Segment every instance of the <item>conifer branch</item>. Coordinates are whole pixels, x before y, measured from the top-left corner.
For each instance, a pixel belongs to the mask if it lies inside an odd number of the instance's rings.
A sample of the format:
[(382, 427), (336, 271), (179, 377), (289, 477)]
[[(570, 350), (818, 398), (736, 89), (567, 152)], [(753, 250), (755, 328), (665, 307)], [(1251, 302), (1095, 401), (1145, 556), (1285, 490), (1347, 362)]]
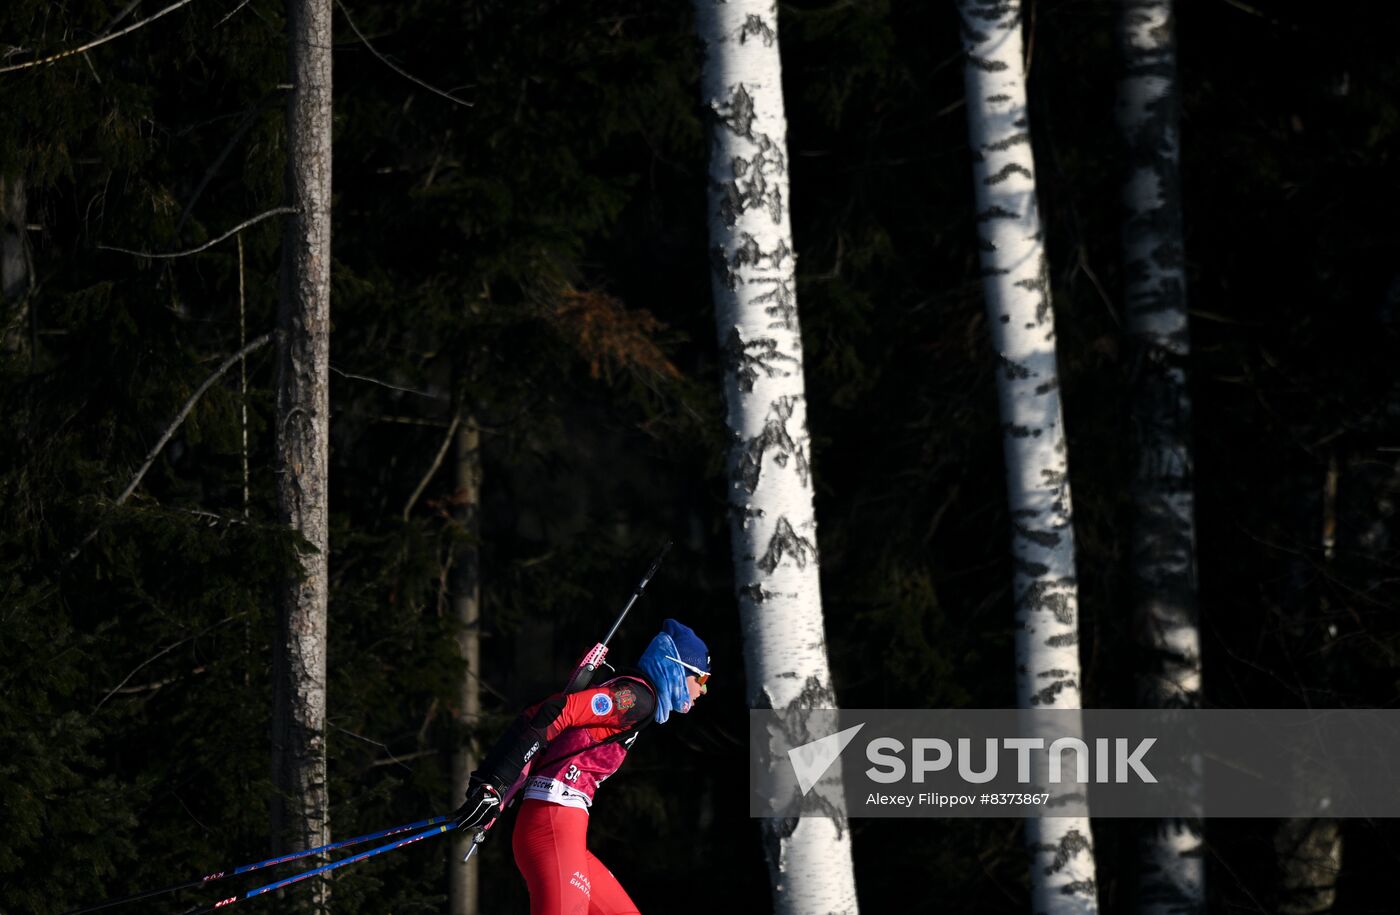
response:
[[(273, 334), (267, 333), (253, 340), (225, 360), (191, 395), (150, 452), (145, 461), (124, 490), (110, 508), (120, 507), (136, 489), (160, 452), (169, 441), (204, 393), (235, 364), (271, 340)], [(69, 562), (76, 558), (85, 546), (93, 540), (101, 530), (100, 521), (66, 557)]]
[(165, 253), (147, 252), (97, 244), (96, 249), (155, 259), (168, 259), (186, 256), (201, 252), (237, 234), (244, 229), (273, 216), (298, 213), (295, 207), (279, 207), (250, 218), (222, 235), (197, 247), (181, 251)]
[(351, 29), (360, 40), (373, 55), (392, 70), (412, 82), (448, 100), (465, 107), (473, 107), (474, 103), (459, 98), (446, 91), (437, 88), (414, 76), (395, 64), (373, 47), (367, 37), (358, 29), (341, 0), (336, 0), (336, 4), (340, 9)]
[(194, 0), (178, 0), (178, 1), (152, 15), (121, 30), (101, 37), (79, 47), (63, 51), (38, 60), (0, 67), (0, 74), (32, 68), (80, 54), (134, 31), (188, 4)]

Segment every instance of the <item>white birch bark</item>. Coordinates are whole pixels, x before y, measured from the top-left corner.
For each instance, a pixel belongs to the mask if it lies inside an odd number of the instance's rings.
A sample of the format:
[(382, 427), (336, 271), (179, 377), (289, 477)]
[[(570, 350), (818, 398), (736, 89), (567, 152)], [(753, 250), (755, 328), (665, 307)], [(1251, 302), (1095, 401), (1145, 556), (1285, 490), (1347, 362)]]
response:
[(28, 298), (33, 278), (31, 255), (27, 235), (27, 200), (24, 178), (20, 175), (0, 176), (0, 306), (3, 319), (3, 346), (5, 354), (22, 355), (28, 348)]
[[(1020, 707), (1030, 709), (1078, 709), (1080, 705), (1077, 588), (1066, 449), (1058, 385), (1053, 317), (1028, 122), (1020, 3), (1015, 0), (959, 0), (964, 45), (967, 106), (986, 312), (999, 365), (997, 376), (1012, 535), (1016, 621), (1017, 696)], [(1097, 912), (1095, 872), (1090, 826), (1087, 817), (1028, 818), (1025, 829), (1031, 857), (1032, 910), (1052, 915)]]
[[(274, 730), (274, 773), (282, 795), (282, 810), (274, 812), (274, 830), (297, 850), (330, 842), (326, 769), (326, 658), (328, 575), (328, 474), (332, 96), (331, 51), (333, 45), (331, 0), (289, 0), (290, 64), (293, 85), (288, 108), (288, 197), (299, 213), (289, 219), (284, 244), (278, 330), (279, 352), (275, 416), (277, 444), (276, 472), (279, 516), (310, 543), (311, 550), (301, 556), (301, 575), (285, 583), (280, 598), (281, 635), (275, 657)], [(318, 911), (328, 902), (328, 883), (317, 879), (312, 900)]]
[[(708, 206), (718, 340), (724, 361), (724, 383), (731, 443), (728, 464), (733, 559), (751, 708), (836, 708), (824, 637), (803, 368), (788, 201), (786, 129), (774, 0), (696, 0), (697, 26), (706, 50), (701, 90), (710, 118), (711, 145)], [(840, 815), (762, 821), (776, 914), (857, 913), (848, 824)]]
[[(455, 750), (452, 760), (450, 808), (460, 804), (467, 794), (470, 774), (477, 766), (477, 745), (475, 734), (481, 723), (480, 581), (479, 572), (480, 499), (482, 475), (479, 428), (472, 417), (468, 417), (459, 425), (455, 440), (455, 514), (468, 539), (458, 550), (455, 563), (452, 604), (458, 626), (457, 644), (466, 668), (458, 685), (456, 716), (461, 729), (471, 736)], [(479, 860), (476, 856), (462, 864), (472, 838), (467, 831), (454, 834), (449, 853), (449, 915), (476, 915), (479, 911)]]
[[(1119, 87), (1118, 118), (1127, 153), (1124, 205), (1123, 247), (1127, 328), (1133, 369), (1131, 406), (1137, 461), (1132, 486), (1131, 564), (1134, 624), (1141, 650), (1138, 677), (1140, 705), (1150, 708), (1199, 708), (1201, 671), (1197, 600), (1189, 393), (1185, 374), (1189, 345), (1180, 191), (1179, 103), (1171, 0), (1123, 0), (1119, 34), (1125, 69)], [(1139, 846), (1139, 912), (1161, 915), (1204, 912), (1204, 868), (1200, 820), (1163, 820), (1148, 824)]]

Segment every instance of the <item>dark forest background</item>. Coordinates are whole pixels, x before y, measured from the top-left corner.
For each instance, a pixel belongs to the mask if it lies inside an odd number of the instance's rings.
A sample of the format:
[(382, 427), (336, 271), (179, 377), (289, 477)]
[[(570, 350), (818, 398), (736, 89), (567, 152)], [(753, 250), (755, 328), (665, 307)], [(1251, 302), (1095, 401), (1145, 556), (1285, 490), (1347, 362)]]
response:
[[(721, 405), (704, 221), (705, 144), (690, 5), (672, 2), (353, 0), (344, 9), (377, 52), (473, 106), (456, 105), (387, 68), (336, 12), (330, 661), (332, 825), (337, 838), (449, 810), (448, 753), (464, 736), (445, 707), (462, 672), (445, 603), (446, 560), (463, 542), (445, 465), (403, 517), (457, 410), (483, 426), (481, 565), (489, 738), (598, 639), (665, 537), (677, 546), (616, 642), (615, 657), (636, 655), (665, 615), (685, 619), (711, 643), (716, 679), (696, 714), (648, 731), (594, 810), (589, 841), (646, 911), (766, 909), (769, 889), (755, 825), (747, 819), (744, 683), (724, 510)], [(207, 392), (126, 504), (112, 504), (185, 399), (239, 344), (239, 259), (234, 238), (189, 257), (156, 261), (99, 247), (165, 252), (194, 247), (283, 202), (285, 14), (278, 0), (200, 0), (86, 55), (0, 77), (0, 175), (25, 177), (35, 285), (5, 316), (17, 323), (0, 384), (0, 911), (49, 913), (255, 860), (267, 854), (272, 587), (297, 549), (273, 512), (270, 347), (250, 358), (246, 399), (233, 371)], [(1400, 4), (1178, 0), (1205, 695), (1211, 707), (1393, 706), (1400, 702), (1400, 519), (1400, 161)], [(957, 21), (950, 2), (820, 2), (780, 5), (793, 204), (828, 639), (839, 700), (848, 707), (1012, 706), (1011, 570), (992, 358), (983, 325)], [(1027, 0), (1032, 126), (1052, 272), (1078, 542), (1087, 705), (1131, 706), (1134, 660), (1126, 603), (1127, 390), (1118, 245), (1121, 148), (1114, 125), (1116, 5), (1100, 0)], [(1028, 902), (1019, 820), (853, 822), (856, 875), (864, 911), (1025, 912)], [(1277, 887), (1272, 821), (1211, 821), (1206, 837), (1213, 911), (1271, 912)], [(349, 869), (335, 886), (337, 913), (440, 911), (446, 849), (426, 844)], [(50, 53), (96, 37), (124, 2), (9, 0), (0, 6), (0, 48)], [(1348, 820), (1337, 912), (1392, 912), (1400, 828)], [(247, 337), (274, 328), (281, 227), (270, 218), (243, 231)], [(1126, 912), (1132, 897), (1130, 823), (1095, 822), (1103, 908)], [(499, 837), (484, 849), (485, 911), (523, 911), (524, 888)], [(244, 512), (240, 404), (248, 405), (251, 497)]]

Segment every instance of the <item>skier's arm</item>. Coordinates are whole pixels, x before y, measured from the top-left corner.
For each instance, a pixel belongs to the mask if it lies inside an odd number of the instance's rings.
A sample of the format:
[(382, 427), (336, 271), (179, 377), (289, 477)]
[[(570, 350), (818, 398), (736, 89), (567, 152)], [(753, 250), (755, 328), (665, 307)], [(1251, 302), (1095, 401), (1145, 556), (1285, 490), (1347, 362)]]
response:
[(488, 782), (503, 792), (513, 784), (535, 756), (539, 752), (565, 728), (558, 723), (565, 709), (567, 697), (563, 694), (556, 694), (522, 713), (495, 744), (472, 775), (471, 780)]

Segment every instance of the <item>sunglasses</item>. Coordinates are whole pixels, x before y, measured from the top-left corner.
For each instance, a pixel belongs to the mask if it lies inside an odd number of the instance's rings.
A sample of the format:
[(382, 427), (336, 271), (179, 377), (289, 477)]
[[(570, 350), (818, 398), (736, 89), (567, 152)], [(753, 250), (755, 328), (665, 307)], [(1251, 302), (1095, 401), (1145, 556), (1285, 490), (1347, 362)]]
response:
[(681, 659), (670, 656), (666, 656), (667, 659), (672, 660), (679, 664), (693, 674), (698, 685), (705, 686), (711, 674), (681, 660)]

